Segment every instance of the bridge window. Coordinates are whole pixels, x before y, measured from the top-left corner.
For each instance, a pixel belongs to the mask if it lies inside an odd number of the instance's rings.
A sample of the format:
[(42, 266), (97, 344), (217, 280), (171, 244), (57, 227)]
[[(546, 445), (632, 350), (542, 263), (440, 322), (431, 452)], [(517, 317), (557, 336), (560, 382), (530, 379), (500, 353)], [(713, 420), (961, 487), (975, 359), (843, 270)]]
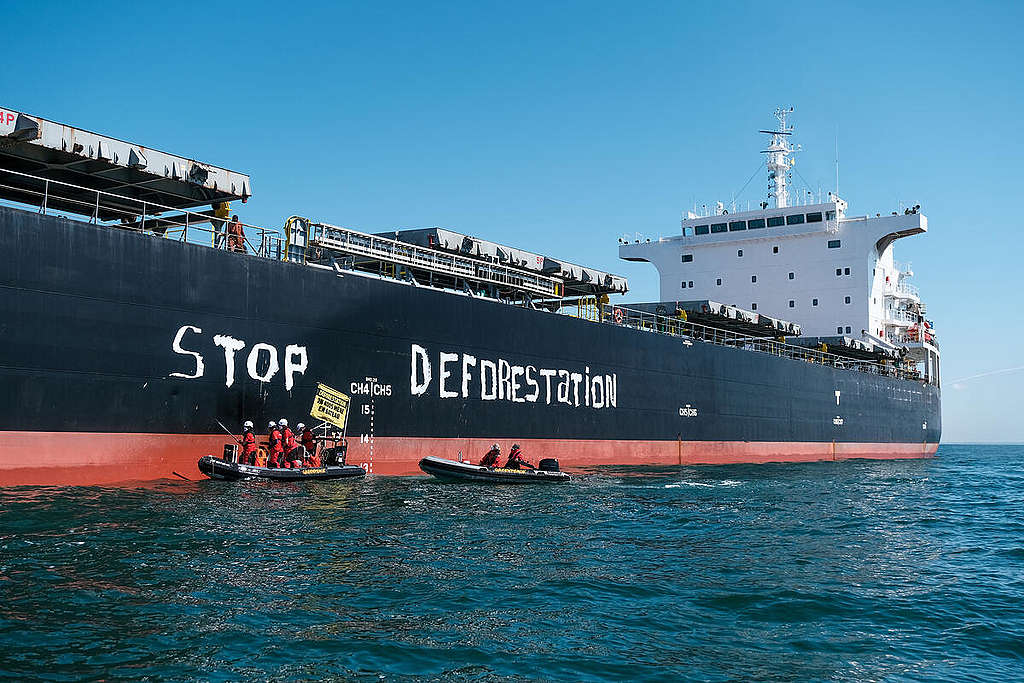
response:
[(696, 235), (705, 235), (709, 234), (709, 225), (700, 225), (694, 227), (694, 231)]
[(729, 231), (737, 231), (746, 230), (746, 221), (733, 221), (729, 223)]
[(847, 333), (851, 333), (851, 328), (850, 326), (846, 326), (845, 331)]
[(756, 311), (757, 309), (757, 303), (752, 303), (751, 306), (751, 310)]
[(716, 281), (716, 285), (721, 286), (722, 284), (722, 279), (720, 278), (719, 277)]
[(850, 275), (851, 273), (851, 271), (849, 267), (848, 267), (844, 269), (844, 274), (846, 275)]
[(776, 216), (767, 218), (767, 227), (778, 227), (784, 225), (785, 219), (783, 216)]
[(793, 272), (789, 272), (788, 275), (788, 279), (793, 280), (795, 279), (795, 273)]
[(709, 227), (711, 228), (711, 233), (722, 233), (727, 232), (727, 223), (720, 223), (718, 224), (713, 224)]
[(806, 221), (809, 223), (818, 222), (822, 222), (822, 212), (815, 212), (806, 214)]
[(688, 287), (691, 288), (695, 287), (694, 286), (693, 280), (688, 282)]
[(816, 298), (812, 299), (812, 306), (818, 306), (818, 300), (819, 299)]
[(757, 277), (756, 275), (752, 275), (751, 277), (751, 281), (752, 283), (756, 283), (757, 281)]
[(851, 298), (850, 296), (846, 296), (844, 300), (845, 304), (850, 304), (851, 302)]
[(836, 219), (836, 213), (834, 210), (830, 210), (825, 213), (825, 218), (827, 221), (831, 221)]
[(837, 326), (837, 332), (838, 334), (842, 334), (843, 330), (842, 326)]
[(744, 256), (743, 255), (743, 250), (741, 249), (740, 248), (737, 252), (737, 256), (740, 257)]
[(693, 227), (688, 226), (683, 228), (683, 235), (686, 236), (693, 236), (694, 232)]
[(786, 224), (789, 225), (801, 224), (804, 223), (804, 214), (794, 214), (786, 216)]
[(778, 254), (779, 252), (779, 247), (777, 246), (773, 246), (773, 254)]
[(793, 300), (789, 300), (789, 306), (790, 308), (794, 308), (795, 306), (795, 301)]
[(748, 229), (760, 229), (765, 227), (765, 219), (752, 219), (748, 221)]
[(682, 263), (688, 263), (693, 261), (693, 255), (691, 254), (682, 254), (681, 259)]
[(828, 243), (828, 247), (829, 249), (840, 248), (841, 246), (841, 240), (829, 240)]
[(687, 285), (686, 281), (681, 281), (681, 288), (685, 289), (686, 287), (687, 289)]
[(841, 268), (837, 268), (835, 273), (837, 277), (840, 276), (842, 276), (842, 270)]

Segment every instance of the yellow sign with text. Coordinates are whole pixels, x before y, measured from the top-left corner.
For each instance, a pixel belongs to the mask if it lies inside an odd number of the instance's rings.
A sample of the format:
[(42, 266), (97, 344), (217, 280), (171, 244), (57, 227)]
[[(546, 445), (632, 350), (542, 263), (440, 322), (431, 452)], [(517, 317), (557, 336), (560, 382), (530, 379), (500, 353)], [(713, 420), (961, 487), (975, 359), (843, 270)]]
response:
[(340, 428), (345, 428), (350, 401), (349, 396), (319, 382), (310, 413), (312, 417), (323, 420)]

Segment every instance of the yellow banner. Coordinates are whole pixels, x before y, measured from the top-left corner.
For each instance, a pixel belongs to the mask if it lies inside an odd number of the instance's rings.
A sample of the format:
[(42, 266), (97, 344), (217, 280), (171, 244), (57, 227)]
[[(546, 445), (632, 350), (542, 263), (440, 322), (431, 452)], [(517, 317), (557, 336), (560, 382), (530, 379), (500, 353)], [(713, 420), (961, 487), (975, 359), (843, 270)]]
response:
[(325, 421), (338, 427), (344, 429), (347, 418), (347, 414), (350, 402), (349, 396), (326, 385), (318, 383), (317, 393), (314, 399), (310, 414), (315, 418)]

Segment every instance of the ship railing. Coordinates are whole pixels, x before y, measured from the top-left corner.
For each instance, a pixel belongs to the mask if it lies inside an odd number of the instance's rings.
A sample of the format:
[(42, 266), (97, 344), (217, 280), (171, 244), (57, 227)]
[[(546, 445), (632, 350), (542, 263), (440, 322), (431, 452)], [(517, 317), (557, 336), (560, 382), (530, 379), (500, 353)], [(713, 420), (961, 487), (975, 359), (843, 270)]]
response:
[(906, 298), (920, 299), (919, 289), (913, 285), (902, 281), (897, 284), (890, 284), (887, 288), (887, 293), (894, 294)]
[(817, 349), (787, 343), (782, 336), (756, 336), (692, 322), (684, 319), (621, 306), (605, 306), (600, 307), (595, 317), (584, 316), (596, 322), (630, 328), (643, 332), (668, 335), (682, 339), (684, 343), (706, 343), (769, 354), (790, 359), (904, 379), (920, 379), (920, 374), (915, 370), (903, 367), (896, 361), (884, 362), (848, 358)]
[(920, 295), (918, 287), (905, 282), (901, 282), (896, 286), (896, 291), (902, 294), (914, 297), (914, 298), (919, 299)]
[[(20, 200), (0, 199), (0, 204), (18, 207), (31, 206), (44, 215), (74, 214), (88, 217), (90, 223), (174, 239), (195, 244), (207, 243), (215, 249), (230, 250), (231, 244), (226, 233), (229, 216), (215, 214), (213, 210), (202, 212), (168, 206), (158, 203), (21, 172), (2, 168), (0, 174), (10, 174), (35, 181), (36, 189), (0, 183), (0, 188)], [(243, 249), (247, 253), (270, 258), (282, 258), (284, 239), (279, 231), (239, 221), (243, 228)]]
[(919, 322), (920, 315), (907, 310), (893, 310), (885, 313), (885, 322), (891, 322), (915, 324)]
[(559, 297), (563, 286), (559, 280), (504, 265), (441, 251), (390, 238), (365, 233), (351, 229), (322, 223), (311, 223), (310, 246), (342, 254), (362, 256), (383, 263), (402, 265), (466, 280), (504, 285), (545, 297)]
[(914, 345), (915, 346), (926, 343), (939, 349), (939, 343), (936, 335), (932, 329), (925, 332), (923, 341), (919, 334), (890, 334), (887, 339), (894, 344)]

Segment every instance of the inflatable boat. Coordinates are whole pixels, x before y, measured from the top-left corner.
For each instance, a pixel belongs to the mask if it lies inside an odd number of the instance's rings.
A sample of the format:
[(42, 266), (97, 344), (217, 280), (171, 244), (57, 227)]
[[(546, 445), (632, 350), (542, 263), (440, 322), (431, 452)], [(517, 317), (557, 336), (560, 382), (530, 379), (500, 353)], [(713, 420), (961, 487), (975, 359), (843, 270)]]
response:
[(440, 479), (449, 480), (476, 481), (504, 484), (551, 483), (564, 483), (572, 480), (569, 474), (559, 471), (557, 460), (547, 459), (540, 461), (540, 469), (535, 470), (523, 469), (518, 470), (488, 467), (431, 456), (420, 459), (419, 467), (422, 471)]
[(271, 468), (246, 465), (228, 461), (208, 455), (198, 460), (198, 468), (205, 475), (213, 479), (236, 481), (244, 479), (259, 479), (279, 481), (293, 481), (326, 480), (363, 477), (367, 473), (362, 467), (351, 465), (339, 465), (290, 469)]

